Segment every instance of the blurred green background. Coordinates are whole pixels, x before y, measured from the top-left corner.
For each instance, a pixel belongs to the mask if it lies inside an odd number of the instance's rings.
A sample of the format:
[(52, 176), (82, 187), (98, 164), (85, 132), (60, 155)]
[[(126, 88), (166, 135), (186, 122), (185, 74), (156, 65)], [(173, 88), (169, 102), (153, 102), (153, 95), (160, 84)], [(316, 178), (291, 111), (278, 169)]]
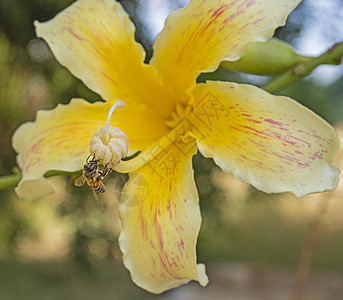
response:
[[(267, 195), (241, 183), (220, 171), (212, 161), (197, 154), (194, 158), (195, 178), (199, 191), (203, 222), (198, 244), (198, 261), (207, 264), (210, 281), (210, 286), (202, 290), (195, 283), (156, 297), (133, 285), (127, 271), (123, 266), (117, 240), (120, 228), (118, 217), (118, 202), (109, 191), (103, 198), (103, 206), (98, 206), (87, 187), (78, 189), (73, 186), (73, 178), (55, 177), (51, 179), (58, 188), (56, 194), (32, 201), (19, 199), (12, 190), (0, 191), (0, 299), (172, 299), (195, 299), (195, 295), (206, 297), (217, 295), (220, 299), (287, 299), (291, 291), (303, 241), (311, 221), (318, 213), (318, 203), (330, 201), (319, 230), (312, 266), (314, 274), (306, 295), (306, 299), (343, 299), (343, 192), (340, 185), (335, 193), (328, 193), (297, 199), (291, 195)], [(11, 137), (14, 131), (21, 123), (34, 120), (36, 110), (53, 108), (59, 103), (68, 103), (72, 97), (81, 97), (93, 102), (101, 98), (57, 63), (44, 41), (35, 38), (33, 20), (47, 21), (74, 1), (68, 0), (0, 0), (0, 176), (11, 174), (16, 164), (14, 151), (11, 145)], [(290, 43), (303, 55), (318, 55), (343, 38), (342, 14), (343, 0), (318, 1), (314, 0), (305, 0), (291, 15), (285, 27), (277, 30), (276, 36)], [(281, 92), (299, 101), (336, 126), (339, 135), (343, 138), (343, 75), (342, 66), (321, 67), (312, 75)], [(137, 27), (136, 39), (143, 44), (147, 52), (147, 60), (151, 57), (153, 39), (159, 30), (168, 11), (183, 6), (188, 1), (158, 1), (120, 1)], [(220, 69), (212, 74), (201, 74), (199, 81), (210, 78), (263, 85), (269, 78), (242, 74)], [(285, 295), (279, 298), (263, 293), (262, 289), (272, 291), (275, 287), (275, 279), (279, 278), (278, 292)], [(114, 190), (116, 178), (109, 178), (106, 183), (108, 190)], [(241, 295), (250, 291), (253, 298), (240, 298), (234, 294)], [(231, 287), (221, 298), (218, 292), (227, 286)], [(322, 291), (314, 293), (317, 298), (310, 295), (322, 285)]]

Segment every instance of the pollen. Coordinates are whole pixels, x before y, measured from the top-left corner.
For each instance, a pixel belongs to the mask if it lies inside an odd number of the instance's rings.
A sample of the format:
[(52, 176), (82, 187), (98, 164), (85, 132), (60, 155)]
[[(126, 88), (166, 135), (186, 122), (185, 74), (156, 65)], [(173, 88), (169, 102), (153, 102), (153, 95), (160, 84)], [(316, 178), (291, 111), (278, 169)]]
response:
[(126, 156), (128, 152), (128, 140), (125, 134), (119, 128), (115, 127), (109, 125), (111, 117), (113, 112), (116, 107), (123, 107), (124, 103), (121, 101), (117, 101), (111, 108), (108, 114), (106, 125), (98, 129), (94, 134), (90, 141), (90, 147), (89, 151), (95, 158), (100, 159), (101, 164), (107, 165), (112, 168), (120, 163), (122, 158)]

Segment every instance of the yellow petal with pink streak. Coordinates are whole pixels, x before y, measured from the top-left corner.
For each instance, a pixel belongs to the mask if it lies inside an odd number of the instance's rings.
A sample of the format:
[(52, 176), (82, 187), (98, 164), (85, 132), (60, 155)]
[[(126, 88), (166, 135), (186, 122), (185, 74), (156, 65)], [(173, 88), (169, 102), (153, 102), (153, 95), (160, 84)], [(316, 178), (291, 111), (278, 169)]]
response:
[[(22, 171), (22, 181), (18, 187), (28, 187), (22, 183), (28, 180), (35, 180), (40, 179), (48, 170), (58, 170), (72, 172), (82, 169), (84, 163), (89, 153), (89, 142), (96, 130), (105, 125), (108, 112), (113, 103), (107, 102), (106, 103), (100, 102), (92, 104), (82, 99), (73, 99), (68, 105), (58, 105), (55, 109), (44, 111), (38, 111), (35, 122), (26, 123), (20, 126), (16, 131), (13, 137), (13, 146), (18, 154), (17, 158), (17, 162)], [(130, 152), (144, 149), (163, 135), (167, 129), (163, 124), (163, 119), (153, 111), (142, 105), (136, 105), (128, 104), (121, 108), (116, 110), (113, 115), (111, 121), (111, 125), (119, 128), (127, 135), (129, 142), (129, 148)], [(18, 190), (18, 194), (24, 195), (26, 190), (28, 195), (33, 195), (28, 189), (24, 188), (23, 192)]]
[(329, 164), (338, 150), (339, 143), (334, 129), (325, 121), (308, 109), (289, 98), (271, 95), (263, 90), (250, 85), (241, 85), (224, 82), (207, 82), (196, 87), (194, 91), (195, 101), (190, 119), (194, 124), (192, 133), (197, 139), (200, 152), (207, 157), (212, 157), (219, 166), (225, 171), (263, 191), (271, 193), (289, 191), (300, 197), (306, 194), (334, 189), (337, 185), (339, 169)]
[(177, 131), (173, 130), (151, 149), (151, 159), (141, 168), (130, 174), (130, 178), (123, 190), (120, 212), (122, 223), (122, 230), (119, 240), (121, 249), (124, 255), (124, 262), (131, 274), (133, 281), (141, 287), (153, 293), (159, 293), (193, 280), (199, 281), (201, 285), (206, 285), (208, 281), (203, 264), (196, 264), (196, 243), (201, 223), (201, 219), (197, 192), (193, 177), (192, 162), (192, 157), (196, 152), (195, 140), (190, 138), (184, 143), (179, 140), (174, 139)]
[(46, 40), (59, 62), (70, 70), (75, 76), (79, 78), (90, 88), (101, 95), (106, 100), (120, 99), (127, 103), (139, 102), (148, 105), (164, 116), (168, 116), (174, 105), (175, 100), (169, 91), (161, 86), (155, 71), (152, 67), (143, 63), (145, 56), (144, 48), (134, 40), (135, 27), (120, 4), (113, 0), (79, 0), (74, 3), (48, 22), (41, 23), (35, 22), (37, 36)]
[(156, 39), (154, 46), (154, 53), (151, 64), (156, 67), (165, 84), (173, 87), (178, 97), (186, 101), (184, 92), (195, 86), (197, 76), (202, 72), (214, 71), (222, 60), (234, 61), (240, 58), (250, 42), (264, 41), (272, 37), (274, 30), (278, 27), (285, 24), (286, 19), (290, 12), (298, 5), (301, 0), (222, 0), (191, 0), (189, 4), (184, 8), (171, 13), (166, 22), (163, 30)]

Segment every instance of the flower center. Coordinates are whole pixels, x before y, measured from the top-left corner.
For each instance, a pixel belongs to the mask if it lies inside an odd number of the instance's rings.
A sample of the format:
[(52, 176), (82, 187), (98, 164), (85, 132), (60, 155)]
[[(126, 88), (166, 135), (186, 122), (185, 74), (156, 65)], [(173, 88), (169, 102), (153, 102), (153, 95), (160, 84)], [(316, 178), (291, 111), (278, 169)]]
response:
[(177, 104), (175, 109), (176, 110), (171, 113), (171, 119), (165, 121), (165, 124), (170, 128), (175, 128), (179, 122), (181, 122), (183, 118), (185, 118), (188, 114), (190, 112), (191, 108), (190, 106), (186, 106), (186, 107), (180, 104)]
[(183, 106), (181, 104), (177, 104), (174, 111), (171, 114), (171, 118), (164, 122), (169, 129), (165, 136), (161, 137), (155, 144), (145, 149), (138, 154), (135, 158), (128, 160), (124, 161), (119, 165), (114, 168), (117, 172), (124, 173), (129, 173), (138, 169), (144, 165), (149, 163), (149, 161), (160, 156), (162, 154), (173, 144), (177, 147), (181, 143), (188, 145), (192, 147), (196, 145), (192, 143), (195, 140), (191, 132), (193, 125), (189, 118), (189, 116), (193, 108), (191, 105)]

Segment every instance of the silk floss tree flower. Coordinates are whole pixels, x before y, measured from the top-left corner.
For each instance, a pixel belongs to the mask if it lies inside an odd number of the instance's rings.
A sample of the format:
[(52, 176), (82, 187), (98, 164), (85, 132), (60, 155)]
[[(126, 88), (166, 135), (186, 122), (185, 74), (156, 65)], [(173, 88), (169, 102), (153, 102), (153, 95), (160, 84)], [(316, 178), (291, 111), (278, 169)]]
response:
[[(184, 8), (171, 13), (153, 46), (154, 53), (149, 65), (144, 63), (145, 54), (143, 48), (134, 39), (134, 26), (120, 4), (112, 0), (78, 0), (50, 21), (43, 23), (35, 23), (37, 35), (45, 40), (60, 63), (107, 101), (91, 104), (81, 99), (73, 99), (68, 105), (60, 105), (49, 111), (39, 111), (34, 122), (23, 124), (14, 134), (13, 145), (18, 154), (17, 160), (22, 172), (22, 178), (15, 191), (22, 197), (36, 197), (53, 190), (50, 184), (43, 176), (48, 170), (78, 171), (82, 168), (89, 153), (89, 144), (95, 132), (104, 125), (110, 109), (117, 100), (122, 100), (126, 105), (115, 113), (110, 123), (126, 134), (129, 144), (128, 153), (140, 152), (136, 158), (110, 166), (119, 172), (129, 172), (130, 178), (124, 187), (120, 212), (122, 230), (119, 240), (124, 262), (136, 284), (152, 293), (158, 293), (196, 279), (204, 287), (208, 282), (204, 265), (196, 262), (196, 243), (201, 221), (197, 192), (193, 177), (192, 158), (198, 149), (203, 156), (213, 158), (217, 165), (240, 180), (268, 193), (292, 192), (297, 196), (334, 189), (337, 184), (339, 170), (329, 164), (338, 150), (338, 142), (334, 129), (322, 119), (290, 98), (272, 95), (254, 86), (213, 80), (198, 85), (195, 80), (200, 73), (215, 70), (221, 61), (234, 61), (241, 57), (250, 42), (269, 40), (277, 26), (284, 25), (287, 16), (301, 0), (193, 0)], [(104, 129), (93, 140), (98, 140), (91, 153), (100, 161), (110, 163), (113, 154), (106, 135), (113, 136)], [(123, 145), (122, 156), (126, 153)]]

